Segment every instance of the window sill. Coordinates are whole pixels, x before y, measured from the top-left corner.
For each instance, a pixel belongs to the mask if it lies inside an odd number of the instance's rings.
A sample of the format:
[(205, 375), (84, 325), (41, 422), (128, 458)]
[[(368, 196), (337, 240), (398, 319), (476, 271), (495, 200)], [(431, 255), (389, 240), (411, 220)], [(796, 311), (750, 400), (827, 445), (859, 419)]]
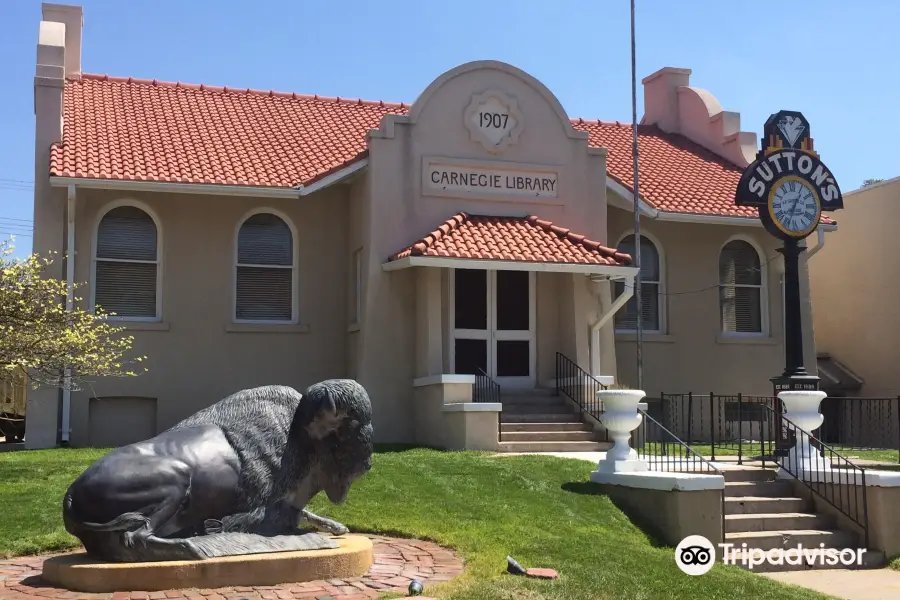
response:
[(361, 325), (358, 323), (355, 323), (348, 325), (347, 331), (350, 333), (359, 332), (361, 329)]
[(768, 345), (772, 346), (779, 345), (780, 341), (775, 338), (763, 335), (748, 335), (744, 336), (740, 335), (732, 335), (719, 333), (717, 336), (717, 343), (722, 344), (736, 344), (759, 345)]
[(167, 322), (147, 321), (120, 321), (106, 320), (107, 323), (114, 327), (123, 327), (128, 331), (170, 331), (170, 326)]
[[(676, 342), (676, 338), (672, 335), (655, 332), (645, 332), (642, 336), (642, 341), (646, 343), (672, 343)], [(630, 332), (615, 332), (615, 340), (625, 342), (636, 342), (638, 334)]]
[(225, 331), (229, 333), (271, 333), (294, 334), (303, 334), (311, 332), (308, 324), (264, 324), (242, 323), (232, 323), (225, 326)]

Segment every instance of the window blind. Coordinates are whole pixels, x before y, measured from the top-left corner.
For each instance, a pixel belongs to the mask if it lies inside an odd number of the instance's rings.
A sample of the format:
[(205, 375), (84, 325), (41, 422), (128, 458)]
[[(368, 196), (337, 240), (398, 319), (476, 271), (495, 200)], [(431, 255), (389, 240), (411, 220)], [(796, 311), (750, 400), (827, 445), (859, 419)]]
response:
[[(661, 277), (660, 258), (658, 250), (652, 241), (642, 235), (641, 240), (641, 308), (643, 329), (649, 331), (659, 331), (661, 327), (660, 284)], [(616, 313), (615, 320), (615, 327), (619, 330), (631, 331), (637, 329), (637, 300), (635, 294), (627, 301), (625, 306)], [(617, 249), (622, 252), (630, 254), (634, 260), (635, 250), (634, 235), (629, 235), (620, 242)], [(625, 291), (625, 282), (616, 281), (614, 285), (614, 291), (616, 298)]]
[(722, 249), (719, 261), (719, 294), (722, 331), (730, 333), (762, 333), (762, 294), (763, 288), (761, 263), (759, 255), (752, 245), (742, 240), (732, 240)]
[(291, 321), (293, 317), (293, 242), (291, 230), (285, 222), (274, 214), (262, 213), (248, 218), (240, 228), (238, 236), (238, 263), (236, 267), (236, 320)]
[(109, 211), (102, 219), (98, 228), (94, 288), (94, 303), (106, 312), (121, 317), (157, 318), (158, 270), (158, 233), (155, 223), (146, 212), (134, 206), (122, 206)]

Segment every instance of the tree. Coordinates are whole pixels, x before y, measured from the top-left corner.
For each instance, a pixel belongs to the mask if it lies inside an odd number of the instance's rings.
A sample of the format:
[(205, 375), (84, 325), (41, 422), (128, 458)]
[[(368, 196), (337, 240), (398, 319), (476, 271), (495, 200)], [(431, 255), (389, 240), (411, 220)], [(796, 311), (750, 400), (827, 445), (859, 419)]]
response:
[(13, 247), (9, 240), (0, 242), (0, 381), (13, 382), (26, 372), (34, 388), (43, 385), (79, 390), (86, 377), (117, 376), (137, 376), (130, 366), (141, 363), (146, 357), (129, 357), (134, 337), (120, 335), (124, 328), (111, 326), (107, 320), (108, 316), (99, 306), (93, 314), (78, 307), (79, 298), (74, 298), (73, 309), (67, 312), (65, 305), (68, 290), (66, 282), (45, 275), (52, 260), (33, 254), (24, 259), (11, 258)]
[(884, 179), (878, 178), (869, 178), (865, 180), (864, 180), (862, 184), (862, 187), (867, 187), (884, 181)]

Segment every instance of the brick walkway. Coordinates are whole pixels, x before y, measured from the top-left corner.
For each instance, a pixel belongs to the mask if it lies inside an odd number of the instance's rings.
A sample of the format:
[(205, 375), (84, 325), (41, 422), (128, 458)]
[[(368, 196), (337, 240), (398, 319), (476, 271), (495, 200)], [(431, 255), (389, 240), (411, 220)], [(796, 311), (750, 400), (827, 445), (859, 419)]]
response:
[(40, 578), (43, 561), (50, 556), (27, 557), (0, 561), (0, 600), (164, 600), (185, 598), (195, 600), (364, 600), (378, 598), (382, 593), (393, 592), (406, 593), (411, 579), (417, 579), (425, 585), (446, 581), (460, 574), (464, 564), (454, 553), (430, 542), (374, 536), (369, 536), (374, 542), (374, 564), (365, 576), (340, 580), (317, 581), (264, 587), (241, 587), (206, 590), (187, 589), (162, 592), (134, 592), (124, 591), (113, 594), (84, 594), (47, 586)]

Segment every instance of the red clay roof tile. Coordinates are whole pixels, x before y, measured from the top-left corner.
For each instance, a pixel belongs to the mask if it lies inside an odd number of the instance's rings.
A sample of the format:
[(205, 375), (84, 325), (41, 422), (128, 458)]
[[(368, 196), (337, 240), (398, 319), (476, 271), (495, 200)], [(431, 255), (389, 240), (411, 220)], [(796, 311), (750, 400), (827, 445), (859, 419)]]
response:
[(413, 256), (445, 257), (471, 259), (524, 261), (534, 262), (628, 266), (631, 262), (630, 256), (579, 235), (534, 216), (519, 218), (470, 215), (461, 211), (443, 223), (425, 237), (390, 257), (391, 261)]
[[(367, 155), (366, 132), (377, 127), (386, 114), (406, 114), (409, 105), (264, 91), (84, 74), (80, 80), (67, 80), (64, 93), (64, 140), (51, 148), (50, 172), (55, 176), (150, 181), (280, 187), (291, 187), (309, 184)], [(654, 126), (639, 126), (641, 197), (662, 211), (755, 218), (755, 210), (734, 206), (734, 195), (741, 169), (682, 136), (665, 133)], [(590, 145), (608, 148), (608, 175), (630, 190), (632, 185), (631, 125), (573, 119), (573, 128), (588, 132)]]

